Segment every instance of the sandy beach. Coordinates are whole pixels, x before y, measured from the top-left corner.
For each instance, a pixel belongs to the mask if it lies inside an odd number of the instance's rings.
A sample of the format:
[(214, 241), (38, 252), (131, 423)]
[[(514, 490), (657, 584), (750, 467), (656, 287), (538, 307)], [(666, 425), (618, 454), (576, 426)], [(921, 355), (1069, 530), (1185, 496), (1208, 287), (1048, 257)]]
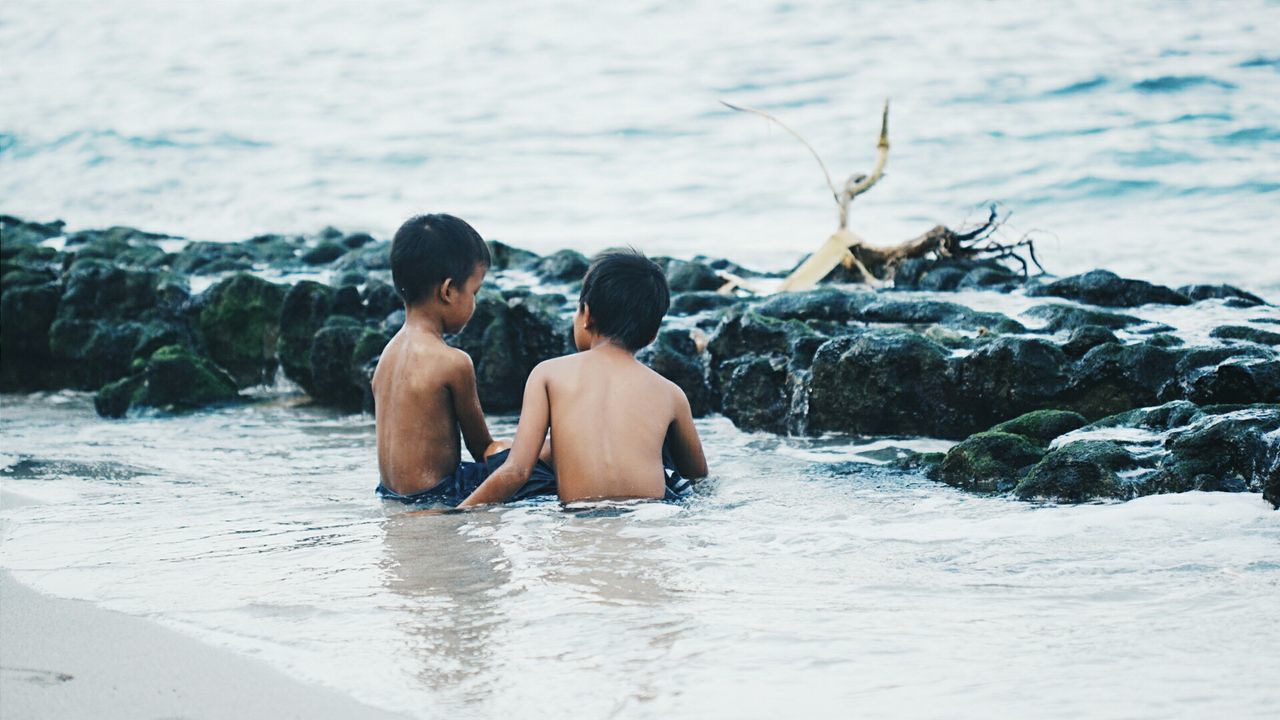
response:
[[(106, 610), (86, 602), (53, 598), (28, 589), (6, 572), (0, 571), (0, 717), (27, 720), (93, 718), (391, 718), (402, 717), (364, 705), (338, 693), (300, 683), (256, 660), (208, 645), (144, 619)], [(21, 496), (0, 491), (0, 508), (8, 509), (32, 502)]]

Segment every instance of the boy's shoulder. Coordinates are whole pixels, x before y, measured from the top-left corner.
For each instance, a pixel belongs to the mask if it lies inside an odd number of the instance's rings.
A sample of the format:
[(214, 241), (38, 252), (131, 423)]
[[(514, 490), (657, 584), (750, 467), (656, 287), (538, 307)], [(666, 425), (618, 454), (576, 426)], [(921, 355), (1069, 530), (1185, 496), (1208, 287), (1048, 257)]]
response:
[[(535, 371), (546, 379), (585, 372), (602, 371), (607, 367), (616, 369), (616, 365), (606, 365), (586, 351), (545, 360), (535, 367)], [(651, 386), (656, 390), (684, 394), (679, 386), (641, 362), (637, 361), (628, 370), (632, 381), (639, 381)]]
[(460, 374), (474, 377), (475, 373), (473, 361), (468, 353), (431, 337), (416, 337), (410, 336), (395, 338), (379, 360), (379, 367), (389, 354), (398, 355), (397, 364), (407, 365), (410, 371), (404, 376), (413, 378), (416, 384), (441, 384)]

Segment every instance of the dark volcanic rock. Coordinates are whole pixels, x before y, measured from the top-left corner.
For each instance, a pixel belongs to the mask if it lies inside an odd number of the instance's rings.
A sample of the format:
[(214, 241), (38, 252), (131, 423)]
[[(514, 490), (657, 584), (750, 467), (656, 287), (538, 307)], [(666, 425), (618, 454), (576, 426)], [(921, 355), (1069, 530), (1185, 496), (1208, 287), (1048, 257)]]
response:
[(341, 240), (341, 244), (348, 249), (355, 249), (363, 247), (376, 241), (369, 233), (353, 233), (345, 237)]
[(722, 294), (712, 291), (697, 291), (673, 294), (668, 315), (679, 317), (691, 315), (723, 309), (741, 303), (741, 299), (732, 295)]
[(1030, 412), (992, 427), (990, 432), (1014, 434), (1028, 438), (1039, 443), (1047, 443), (1060, 436), (1082, 427), (1086, 424), (1086, 419), (1078, 413), (1060, 410), (1047, 409)]
[(403, 308), (403, 304), (399, 296), (391, 285), (375, 280), (369, 281), (361, 294), (365, 307), (367, 317), (372, 320), (382, 321), (390, 314)]
[(316, 335), (311, 345), (309, 360), (312, 382), (308, 393), (317, 401), (349, 410), (371, 410), (373, 406), (372, 394), (365, 368), (369, 361), (378, 358), (390, 338), (379, 330), (368, 328), (345, 316), (333, 316)]
[(188, 409), (233, 400), (238, 396), (238, 389), (235, 381), (228, 373), (207, 359), (179, 346), (171, 345), (159, 349), (146, 361), (145, 368), (141, 374), (119, 380), (102, 387), (95, 398), (95, 407), (100, 415), (107, 417), (121, 417), (132, 407), (153, 407), (163, 409)]
[(1243, 357), (1231, 357), (1212, 367), (1202, 367), (1181, 375), (1167, 386), (1161, 394), (1163, 399), (1185, 398), (1199, 404), (1244, 403), (1260, 403), (1280, 402), (1280, 360)]
[(11, 248), (19, 246), (37, 244), (45, 240), (63, 235), (65, 224), (62, 220), (45, 223), (27, 221), (8, 215), (0, 215), (0, 236), (3, 240), (3, 247), (6, 253)]
[(1074, 330), (1067, 341), (1062, 347), (1063, 352), (1071, 358), (1079, 358), (1095, 347), (1107, 343), (1118, 343), (1119, 341), (1113, 333), (1105, 328), (1097, 325), (1085, 325)]
[(749, 310), (735, 308), (728, 311), (708, 341), (709, 364), (712, 386), (724, 398), (727, 393), (723, 391), (721, 365), (748, 356), (775, 355), (808, 366), (807, 361), (825, 337), (809, 328), (804, 323), (794, 320), (786, 321), (762, 316)]
[(202, 295), (198, 323), (199, 332), (209, 356), (219, 365), (229, 371), (241, 387), (272, 382), (275, 373), (280, 311), (287, 288), (242, 272), (219, 282)]
[(1208, 299), (1233, 299), (1239, 301), (1242, 306), (1253, 306), (1266, 304), (1263, 299), (1253, 294), (1230, 285), (1211, 285), (1199, 284), (1182, 286), (1176, 290), (1196, 302)]
[(862, 319), (862, 309), (878, 299), (874, 292), (852, 292), (835, 288), (819, 288), (802, 292), (777, 294), (755, 307), (755, 312), (762, 316), (784, 320), (847, 322)]
[(1191, 300), (1186, 296), (1165, 286), (1155, 285), (1145, 281), (1125, 278), (1105, 270), (1095, 270), (1069, 277), (1045, 284), (1028, 288), (1027, 294), (1031, 296), (1055, 296), (1095, 305), (1113, 307), (1133, 307), (1152, 303), (1176, 305), (1190, 304)]
[(1217, 327), (1210, 333), (1211, 337), (1222, 339), (1243, 340), (1271, 346), (1280, 346), (1280, 333), (1265, 330), (1248, 326), (1231, 325)]
[(514, 247), (498, 241), (489, 240), (487, 243), (489, 247), (491, 258), (491, 270), (528, 269), (532, 269), (540, 259), (538, 255), (529, 251)]
[(312, 377), (310, 361), (311, 345), (316, 334), (324, 325), (331, 313), (334, 291), (328, 286), (312, 281), (301, 281), (290, 288), (284, 296), (280, 311), (280, 329), (278, 351), (279, 361), (287, 377), (309, 392), (312, 387)]
[(852, 433), (877, 434), (931, 435), (941, 437), (963, 437), (971, 428), (957, 422), (948, 375), (947, 351), (917, 334), (902, 332), (869, 331), (856, 336), (835, 338), (822, 345), (814, 356), (809, 395), (809, 429), (816, 432), (828, 430)]
[(1043, 340), (1018, 337), (997, 337), (983, 345), (966, 357), (960, 359), (957, 366), (959, 392), (968, 419), (962, 426), (962, 432), (991, 425), (996, 422), (1031, 411), (1056, 406), (1068, 384), (1071, 362), (1059, 348)]
[(1170, 434), (1164, 445), (1169, 454), (1161, 462), (1159, 471), (1148, 482), (1147, 492), (1182, 492), (1194, 490), (1240, 492), (1264, 490), (1268, 480), (1280, 465), (1280, 405), (1258, 405), (1218, 415), (1207, 415)]
[(535, 267), (535, 272), (546, 279), (565, 282), (581, 281), (589, 265), (587, 258), (582, 253), (567, 249), (558, 251), (538, 261)]
[(348, 247), (336, 242), (328, 241), (324, 241), (304, 253), (300, 258), (302, 263), (308, 265), (322, 265), (330, 263), (347, 253)]
[(1115, 442), (1094, 440), (1072, 442), (1050, 451), (1015, 488), (1016, 496), (1025, 499), (1044, 498), (1068, 502), (1080, 502), (1101, 498), (1123, 498), (1131, 494), (1117, 473), (1135, 467), (1134, 459), (1122, 446)]
[(374, 242), (348, 252), (333, 263), (332, 268), (336, 271), (358, 271), (366, 273), (373, 271), (390, 271), (390, 242)]
[(638, 351), (636, 358), (667, 379), (679, 386), (688, 399), (694, 417), (702, 417), (717, 409), (717, 399), (707, 383), (705, 362), (694, 341), (686, 330), (668, 329), (660, 332), (656, 342)]
[(979, 261), (952, 259), (913, 258), (902, 262), (896, 269), (893, 276), (894, 288), (901, 290), (948, 291), (960, 289), (977, 288), (1006, 291), (1021, 285), (1023, 281), (1020, 275), (992, 261)]
[(669, 287), (672, 292), (705, 291), (714, 291), (726, 283), (713, 269), (702, 263), (695, 261), (672, 260), (667, 263), (666, 271)]
[(863, 307), (859, 319), (874, 323), (935, 324), (976, 329), (984, 328), (1003, 333), (1017, 333), (1026, 330), (1021, 324), (999, 313), (979, 312), (959, 304), (932, 300), (879, 300)]
[(1179, 357), (1176, 351), (1144, 344), (1123, 345), (1107, 342), (1094, 348), (1084, 355), (1072, 370), (1067, 388), (1062, 397), (1067, 401), (1057, 406), (1078, 412), (1090, 419), (1096, 419), (1134, 408), (1157, 404), (1160, 391), (1172, 376)]
[(722, 412), (742, 430), (763, 430), (779, 433), (786, 431), (790, 403), (787, 380), (787, 363), (783, 357), (777, 355), (737, 358), (721, 366)]
[(1026, 311), (1026, 315), (1047, 321), (1042, 331), (1057, 332), (1065, 330), (1076, 330), (1089, 326), (1094, 326), (1113, 330), (1141, 324), (1145, 321), (1133, 316), (1092, 310), (1061, 304), (1037, 305)]
[(252, 250), (240, 244), (196, 241), (188, 243), (174, 258), (171, 267), (175, 272), (198, 275), (215, 274), (228, 271), (244, 271), (252, 269), (254, 257)]
[(1160, 430), (1167, 430), (1189, 424), (1202, 416), (1202, 412), (1196, 404), (1185, 400), (1176, 400), (1158, 406), (1139, 408), (1107, 417), (1092, 423), (1090, 427), (1130, 427)]
[(976, 492), (1004, 492), (1012, 489), (1031, 467), (1044, 456), (1045, 450), (1035, 442), (1022, 435), (996, 431), (989, 431), (973, 435), (951, 448), (935, 472), (935, 478), (949, 485)]
[(9, 391), (51, 388), (57, 384), (50, 375), (51, 354), (49, 340), (50, 328), (57, 314), (59, 300), (62, 294), (61, 286), (55, 283), (6, 288), (0, 298), (0, 390)]

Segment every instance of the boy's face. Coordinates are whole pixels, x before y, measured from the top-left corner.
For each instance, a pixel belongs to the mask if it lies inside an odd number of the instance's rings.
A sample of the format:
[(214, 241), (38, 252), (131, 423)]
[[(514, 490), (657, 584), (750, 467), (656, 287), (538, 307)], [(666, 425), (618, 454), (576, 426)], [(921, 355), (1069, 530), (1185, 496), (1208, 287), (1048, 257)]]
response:
[(461, 332), (473, 315), (476, 307), (476, 295), (481, 287), (488, 268), (482, 264), (477, 264), (471, 275), (462, 283), (451, 288), (453, 299), (445, 316), (444, 332), (452, 334)]
[(591, 342), (591, 338), (586, 328), (587, 316), (587, 310), (585, 305), (579, 303), (577, 311), (574, 316), (573, 321), (573, 338), (576, 349), (581, 352), (590, 349)]

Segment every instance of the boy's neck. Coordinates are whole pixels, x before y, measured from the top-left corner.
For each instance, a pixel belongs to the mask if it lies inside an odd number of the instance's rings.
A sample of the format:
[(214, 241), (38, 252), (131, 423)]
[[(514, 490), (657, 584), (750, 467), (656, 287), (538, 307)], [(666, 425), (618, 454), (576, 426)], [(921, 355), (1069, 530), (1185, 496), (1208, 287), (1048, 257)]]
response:
[(416, 305), (406, 307), (405, 327), (417, 332), (424, 332), (443, 339), (444, 331), (444, 321), (431, 305), (427, 302), (422, 302)]
[(628, 349), (619, 343), (609, 338), (602, 336), (596, 336), (592, 340), (588, 349), (591, 352), (597, 352), (603, 355), (634, 358), (635, 352)]

